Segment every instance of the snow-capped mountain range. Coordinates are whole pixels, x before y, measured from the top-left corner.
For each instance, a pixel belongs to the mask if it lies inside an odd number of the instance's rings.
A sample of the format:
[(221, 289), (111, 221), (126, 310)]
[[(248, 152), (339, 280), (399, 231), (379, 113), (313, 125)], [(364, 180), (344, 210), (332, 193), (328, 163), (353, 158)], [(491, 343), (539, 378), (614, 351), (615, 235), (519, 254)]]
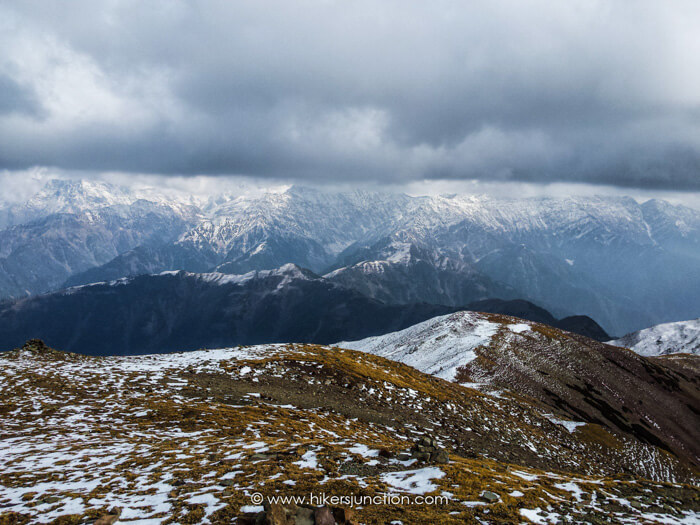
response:
[(27, 201), (22, 203), (0, 203), (0, 229), (5, 229), (9, 227), (34, 221), (53, 214), (78, 214), (97, 211), (106, 208), (127, 208), (139, 201), (145, 201), (177, 210), (180, 215), (187, 216), (193, 212), (193, 207), (201, 207), (203, 203), (202, 199), (163, 194), (153, 188), (131, 189), (104, 182), (85, 180), (69, 180), (51, 179), (43, 188)]
[(75, 274), (100, 265), (139, 245), (170, 242), (201, 220), (201, 213), (198, 207), (181, 199), (171, 199), (151, 191), (136, 192), (101, 182), (52, 180), (39, 192), (26, 203), (7, 205), (0, 209), (0, 222), (9, 226), (0, 231), (0, 297), (17, 297), (50, 291), (61, 287), (67, 278)]
[(654, 199), (641, 205), (630, 198), (503, 199), (454, 195), (423, 197), (361, 191), (335, 193), (294, 186), (284, 191), (217, 196), (206, 202), (168, 197), (153, 191), (135, 192), (93, 181), (54, 181), (27, 203), (0, 208), (0, 224), (11, 225), (0, 233), (0, 297), (15, 297), (52, 290), (61, 286), (113, 280), (126, 276), (174, 270), (241, 274), (254, 270), (269, 270), (291, 262), (323, 275), (329, 280), (384, 302), (402, 304), (421, 302), (459, 306), (487, 298), (528, 299), (550, 310), (557, 318), (584, 313), (596, 319), (609, 333), (620, 334), (662, 322), (699, 316), (700, 302), (694, 290), (700, 289), (700, 212)]
[(610, 341), (609, 344), (617, 346), (629, 348), (642, 355), (649, 356), (663, 355), (679, 353), (700, 354), (700, 317), (699, 319), (662, 324), (628, 334), (619, 339)]

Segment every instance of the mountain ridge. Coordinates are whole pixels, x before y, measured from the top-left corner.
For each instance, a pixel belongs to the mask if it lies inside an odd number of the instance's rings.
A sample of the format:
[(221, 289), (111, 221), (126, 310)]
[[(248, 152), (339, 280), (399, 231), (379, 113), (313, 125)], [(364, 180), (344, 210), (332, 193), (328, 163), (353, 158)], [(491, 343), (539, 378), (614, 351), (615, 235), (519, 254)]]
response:
[[(546, 308), (559, 318), (582, 314), (596, 319), (607, 332), (621, 334), (662, 322), (698, 316), (700, 310), (697, 295), (690, 292), (700, 285), (700, 212), (652, 199), (639, 206), (633, 199), (620, 197), (501, 199), (462, 195), (423, 197), (360, 191), (343, 193), (292, 187), (285, 191), (263, 192), (220, 198), (188, 208), (187, 224), (170, 238), (146, 239), (119, 250), (111, 260), (95, 260), (88, 254), (67, 270), (45, 268), (41, 277), (50, 289), (79, 284), (171, 270), (199, 272), (216, 271), (238, 274), (253, 270), (273, 269), (289, 262), (306, 267), (382, 301), (399, 304), (426, 302), (460, 306), (469, 302), (496, 297), (508, 299), (523, 298)], [(6, 296), (45, 290), (19, 285), (1, 292)], [(43, 242), (47, 235), (35, 232), (32, 242)], [(12, 279), (12, 264), (0, 278)], [(183, 208), (179, 203), (171, 212), (176, 216)], [(408, 251), (417, 255), (409, 259), (403, 255)]]
[[(336, 342), (339, 347), (354, 349), (399, 361), (431, 374), (485, 391), (506, 390), (531, 397), (574, 420), (600, 424), (635, 435), (638, 439), (673, 452), (700, 466), (700, 450), (695, 422), (700, 405), (700, 395), (697, 388), (697, 377), (657, 359), (649, 359), (624, 349), (600, 343), (579, 335), (561, 331), (546, 325), (507, 316), (469, 312), (458, 312), (428, 320), (400, 331), (356, 341)], [(650, 391), (652, 385), (659, 390)]]
[[(214, 273), (203, 274), (173, 271), (76, 286), (56, 292), (0, 304), (0, 339), (14, 346), (29, 338), (38, 337), (71, 351), (88, 352), (96, 338), (108, 352), (144, 353), (195, 349), (222, 345), (295, 342), (331, 343), (341, 334), (351, 337), (375, 335), (406, 327), (432, 317), (456, 311), (458, 307), (421, 303), (402, 305), (387, 304), (335, 283), (293, 264), (288, 264), (278, 269), (254, 271), (241, 275)], [(540, 310), (530, 303), (515, 302), (521, 315)], [(480, 307), (509, 311), (509, 302), (493, 301)], [(586, 333), (601, 329), (592, 319), (577, 325)], [(560, 322), (549, 316), (554, 324)]]
[(628, 334), (619, 339), (608, 341), (611, 345), (629, 348), (641, 355), (650, 356), (664, 355), (680, 353), (700, 354), (700, 317), (698, 319), (661, 324)]

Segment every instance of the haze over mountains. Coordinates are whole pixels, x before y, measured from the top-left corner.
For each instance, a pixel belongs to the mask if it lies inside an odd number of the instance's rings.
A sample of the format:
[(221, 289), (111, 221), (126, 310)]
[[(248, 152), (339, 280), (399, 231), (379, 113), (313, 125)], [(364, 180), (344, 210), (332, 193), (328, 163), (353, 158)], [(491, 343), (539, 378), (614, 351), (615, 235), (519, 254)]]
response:
[(639, 204), (629, 197), (501, 200), (483, 197), (451, 195), (424, 197), (369, 192), (333, 193), (300, 187), (250, 196), (225, 196), (207, 201), (166, 197), (153, 191), (135, 192), (96, 182), (53, 181), (28, 203), (2, 206), (0, 216), (0, 296), (11, 299), (77, 285), (174, 270), (239, 274), (259, 270), (272, 270), (291, 263), (310, 270), (343, 287), (390, 305), (425, 303), (456, 307), (491, 298), (529, 300), (560, 318), (576, 314), (591, 316), (610, 334), (621, 334), (667, 321), (675, 321), (698, 317), (700, 308), (700, 211), (655, 200)]

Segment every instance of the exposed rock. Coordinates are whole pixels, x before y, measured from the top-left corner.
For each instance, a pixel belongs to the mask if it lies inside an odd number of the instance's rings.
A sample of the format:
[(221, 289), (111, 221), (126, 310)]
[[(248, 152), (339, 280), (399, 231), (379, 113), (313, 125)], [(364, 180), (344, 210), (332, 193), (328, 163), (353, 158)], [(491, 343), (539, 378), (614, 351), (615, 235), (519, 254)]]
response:
[(299, 507), (294, 517), (294, 525), (314, 525), (314, 510), (310, 508), (304, 507)]
[(439, 447), (437, 442), (433, 437), (423, 436), (419, 440), (411, 449), (411, 457), (420, 461), (441, 464), (445, 464), (449, 462), (449, 455), (445, 450)]
[(117, 522), (121, 513), (121, 508), (117, 507), (111, 509), (109, 513), (102, 516), (95, 521), (94, 525), (111, 525)]
[(333, 509), (333, 513), (336, 522), (340, 525), (348, 525), (351, 523), (354, 516), (354, 510), (349, 507), (338, 507)]
[(490, 503), (494, 503), (498, 501), (499, 501), (500, 497), (495, 493), (490, 491), (485, 491), (481, 494), (481, 498), (486, 501)]
[(320, 507), (314, 511), (315, 525), (335, 525), (335, 520), (330, 508), (326, 507)]

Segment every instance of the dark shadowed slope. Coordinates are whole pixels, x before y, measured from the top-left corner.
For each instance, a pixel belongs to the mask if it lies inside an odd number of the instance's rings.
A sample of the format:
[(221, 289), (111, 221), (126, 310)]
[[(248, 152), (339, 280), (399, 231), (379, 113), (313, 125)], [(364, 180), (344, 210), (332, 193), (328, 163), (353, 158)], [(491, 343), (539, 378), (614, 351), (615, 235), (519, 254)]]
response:
[(178, 272), (138, 277), (78, 287), (0, 305), (0, 340), (6, 350), (19, 345), (25, 340), (36, 337), (42, 338), (61, 348), (79, 353), (126, 354), (161, 352), (233, 345), (280, 342), (306, 342), (327, 343), (342, 338), (358, 338), (404, 328), (423, 320), (452, 311), (454, 308), (424, 304), (394, 306), (385, 304), (334, 284), (294, 265), (287, 265), (277, 270), (254, 272), (240, 276)]
[[(68, 350), (88, 354), (94, 353), (98, 340), (100, 352), (108, 354), (126, 354), (192, 350), (204, 347), (281, 342), (311, 342), (323, 344), (340, 339), (354, 339), (391, 332), (433, 317), (456, 311), (458, 307), (424, 304), (389, 305), (327, 280), (294, 265), (286, 265), (277, 270), (254, 272), (242, 275), (198, 274), (175, 272), (135, 277), (71, 288), (53, 293), (0, 304), (0, 341), (8, 348), (30, 338), (40, 337)], [(467, 306), (532, 317), (557, 326), (560, 322), (543, 309), (524, 301), (489, 301)], [(588, 333), (590, 325), (600, 329), (594, 321), (582, 316), (582, 333)]]

